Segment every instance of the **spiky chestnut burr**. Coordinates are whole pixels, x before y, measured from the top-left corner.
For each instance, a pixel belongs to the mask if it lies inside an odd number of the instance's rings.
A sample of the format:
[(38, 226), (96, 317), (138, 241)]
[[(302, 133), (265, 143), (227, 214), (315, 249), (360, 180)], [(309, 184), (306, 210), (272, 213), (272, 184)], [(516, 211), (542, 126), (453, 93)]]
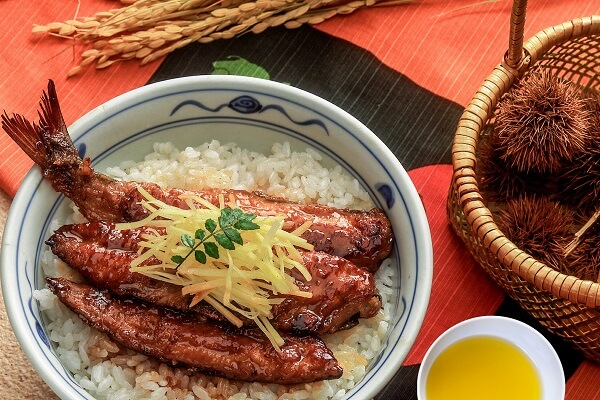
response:
[(526, 194), (544, 194), (549, 195), (555, 192), (556, 188), (552, 178), (542, 176), (538, 173), (532, 172), (527, 173), (518, 171), (508, 166), (506, 162), (501, 158), (501, 153), (498, 148), (498, 137), (493, 134), (485, 136), (480, 140), (477, 151), (477, 175), (479, 178), (479, 190), (486, 201), (504, 203), (510, 200)]
[[(600, 264), (600, 232), (596, 230), (587, 235), (572, 252), (565, 254), (566, 247), (558, 250), (565, 255), (565, 261), (562, 265), (564, 269), (561, 272), (579, 277), (581, 279), (589, 280), (597, 282), (599, 280)], [(561, 241), (559, 247), (565, 243)]]
[(498, 103), (494, 132), (498, 137), (498, 149), (500, 156), (510, 168), (523, 172), (535, 172), (543, 174), (553, 174), (559, 170), (563, 162), (571, 160), (579, 153), (584, 150), (589, 140), (589, 111), (576, 86), (568, 81), (559, 78), (543, 70), (536, 70), (522, 78)]
[(600, 205), (600, 93), (593, 91), (583, 93), (583, 97), (586, 102), (586, 108), (590, 111), (589, 118), (589, 130), (590, 140), (584, 150), (578, 154), (570, 161), (564, 164), (559, 174), (557, 181), (557, 197), (562, 203), (572, 205), (576, 207), (585, 213), (591, 213), (597, 209)]
[(569, 269), (565, 264), (565, 258), (562, 250), (571, 237), (571, 228), (574, 222), (572, 212), (567, 208), (554, 201), (542, 196), (529, 196), (525, 195), (508, 201), (503, 209), (498, 211), (495, 218), (496, 223), (505, 236), (519, 248), (545, 264), (560, 271)]

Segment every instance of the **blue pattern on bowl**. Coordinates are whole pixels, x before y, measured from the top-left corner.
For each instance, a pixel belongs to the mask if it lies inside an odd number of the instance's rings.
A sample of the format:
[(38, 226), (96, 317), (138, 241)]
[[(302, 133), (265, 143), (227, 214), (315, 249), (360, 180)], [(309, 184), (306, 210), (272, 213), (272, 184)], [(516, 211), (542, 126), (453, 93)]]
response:
[(394, 206), (395, 200), (392, 189), (391, 188), (388, 184), (382, 183), (378, 183), (374, 185), (376, 191), (377, 190), (385, 200), (388, 209), (390, 209)]
[(85, 143), (80, 143), (77, 147), (78, 151), (78, 155), (82, 158), (84, 158), (86, 154), (87, 147)]
[[(29, 309), (28, 308), (29, 313), (33, 316), (36, 331), (39, 337), (44, 344), (50, 349), (50, 343), (44, 330), (41, 325), (39, 321), (36, 317), (37, 313), (33, 308), (37, 306), (32, 295), (28, 300), (27, 304)], [(27, 278), (28, 287), (33, 289), (34, 285), (33, 286), (32, 280), (29, 274), (30, 270), (26, 262), (25, 275), (26, 280)]]
[(284, 108), (278, 105), (272, 104), (264, 106), (257, 100), (253, 97), (249, 95), (241, 95), (228, 102), (213, 108), (208, 107), (196, 100), (186, 100), (180, 103), (171, 111), (170, 116), (172, 116), (184, 107), (189, 105), (197, 107), (203, 110), (215, 113), (226, 107), (242, 114), (262, 113), (268, 110), (276, 110), (288, 118), (287, 119), (295, 124), (303, 126), (314, 125), (312, 124), (321, 126), (328, 136), (329, 134), (328, 129), (324, 123), (317, 119), (311, 119), (303, 121), (295, 121)]

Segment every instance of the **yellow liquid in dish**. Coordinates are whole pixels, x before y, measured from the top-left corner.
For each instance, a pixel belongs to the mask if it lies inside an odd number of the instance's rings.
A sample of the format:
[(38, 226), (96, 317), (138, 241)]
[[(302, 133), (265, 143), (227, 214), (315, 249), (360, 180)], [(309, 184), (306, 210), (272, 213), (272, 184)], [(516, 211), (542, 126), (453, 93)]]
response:
[(532, 361), (517, 347), (503, 340), (490, 336), (476, 336), (461, 340), (449, 346), (438, 356), (431, 366), (426, 383), (426, 400), (540, 400), (542, 396), (540, 380)]

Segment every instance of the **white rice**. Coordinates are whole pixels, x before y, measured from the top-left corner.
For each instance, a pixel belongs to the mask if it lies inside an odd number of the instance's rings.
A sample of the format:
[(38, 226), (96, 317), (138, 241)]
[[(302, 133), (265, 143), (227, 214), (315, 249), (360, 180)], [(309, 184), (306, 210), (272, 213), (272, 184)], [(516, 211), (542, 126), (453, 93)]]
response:
[[(235, 400), (250, 399), (270, 400), (281, 399), (340, 399), (366, 374), (368, 363), (380, 353), (386, 337), (391, 310), (391, 299), (394, 273), (391, 263), (385, 262), (375, 276), (383, 306), (378, 315), (370, 319), (362, 319), (355, 328), (322, 337), (344, 369), (343, 377), (335, 380), (290, 386), (241, 382), (210, 376), (171, 366), (126, 349), (112, 341), (108, 336), (91, 328), (69, 310), (47, 289), (36, 291), (34, 295), (48, 321), (46, 329), (60, 359), (81, 386), (98, 399), (117, 400), (151, 399), (156, 400), (229, 399)], [(127, 162), (105, 172), (122, 180), (153, 181), (170, 187), (193, 188), (214, 187), (264, 191), (268, 194), (302, 202), (315, 202), (337, 207), (356, 208), (370, 208), (372, 204), (368, 195), (358, 182), (343, 171), (341, 167), (326, 168), (321, 164), (322, 156), (313, 149), (308, 149), (304, 152), (292, 152), (288, 143), (274, 144), (268, 156), (241, 149), (232, 144), (221, 145), (217, 140), (198, 147), (179, 151), (170, 143), (155, 143), (154, 152), (139, 163)], [(42, 265), (46, 274), (68, 276), (75, 280), (77, 276), (48, 250), (43, 256)], [(83, 217), (75, 212), (72, 219), (60, 223), (81, 222)], [(59, 228), (57, 221), (52, 228)]]

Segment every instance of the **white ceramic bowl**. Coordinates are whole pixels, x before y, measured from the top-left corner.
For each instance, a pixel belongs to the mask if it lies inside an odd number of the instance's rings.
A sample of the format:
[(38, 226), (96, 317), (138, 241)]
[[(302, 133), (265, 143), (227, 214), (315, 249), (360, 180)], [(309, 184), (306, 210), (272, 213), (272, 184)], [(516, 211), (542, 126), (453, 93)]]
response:
[[(419, 330), (428, 304), (432, 277), (432, 250), (429, 229), (421, 201), (406, 172), (392, 153), (371, 131), (345, 112), (320, 98), (293, 87), (264, 80), (230, 76), (198, 76), (170, 80), (146, 86), (124, 94), (94, 109), (74, 123), (69, 129), (76, 146), (90, 158), (95, 169), (100, 171), (128, 159), (140, 161), (143, 155), (152, 152), (152, 143), (170, 141), (181, 149), (217, 139), (224, 143), (234, 141), (241, 147), (268, 153), (273, 142), (290, 141), (292, 148), (304, 150), (308, 145), (320, 151), (329, 162), (339, 163), (363, 185), (391, 220), (396, 240), (392, 258), (398, 271), (397, 290), (394, 297), (393, 315), (384, 349), (370, 366), (367, 374), (346, 397), (354, 399), (370, 399), (384, 387), (398, 369), (412, 345)], [(39, 266), (51, 219), (62, 218), (70, 212), (65, 198), (55, 192), (42, 178), (38, 168), (34, 167), (26, 177), (13, 202), (4, 231), (1, 260), (3, 293), (9, 317), (16, 335), (29, 360), (45, 381), (62, 399), (88, 399), (93, 398), (75, 382), (60, 362), (47, 338), (44, 321), (31, 292), (44, 286), (43, 274)]]
[[(506, 341), (514, 345), (527, 355), (533, 363), (541, 382), (542, 400), (563, 400), (565, 393), (565, 377), (560, 360), (554, 349), (544, 336), (528, 325), (515, 319), (497, 316), (483, 316), (470, 319), (457, 324), (440, 335), (428, 350), (422, 361), (419, 371), (417, 385), (418, 400), (428, 400), (425, 391), (429, 372), (433, 363), (441, 353), (451, 345), (465, 338), (476, 336), (492, 336)], [(510, 381), (504, 383), (510, 386)]]

